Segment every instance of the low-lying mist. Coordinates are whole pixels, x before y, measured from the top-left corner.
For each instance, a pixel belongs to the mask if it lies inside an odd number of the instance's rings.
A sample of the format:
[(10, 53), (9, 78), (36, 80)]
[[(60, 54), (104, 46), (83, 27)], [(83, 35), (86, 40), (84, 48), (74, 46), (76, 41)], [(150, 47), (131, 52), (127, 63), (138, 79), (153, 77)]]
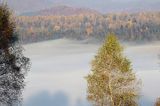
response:
[[(25, 50), (25, 55), (31, 58), (32, 65), (31, 70), (26, 80), (27, 85), (24, 94), (24, 102), (25, 106), (39, 106), (39, 103), (47, 102), (44, 100), (47, 100), (49, 104), (46, 106), (58, 106), (55, 104), (61, 99), (54, 99), (54, 95), (61, 94), (58, 98), (63, 98), (65, 105), (60, 101), (59, 105), (62, 106), (90, 106), (86, 99), (86, 82), (84, 78), (90, 71), (90, 63), (97, 51), (101, 44), (88, 44), (83, 42), (64, 39), (58, 39), (60, 40), (55, 40), (38, 43), (30, 44), (24, 46)], [(155, 100), (160, 94), (159, 90), (160, 88), (159, 84), (156, 84), (156, 82), (160, 82), (160, 78), (159, 63), (158, 54), (160, 54), (160, 43), (145, 44), (138, 45), (124, 43), (125, 55), (131, 60), (133, 68), (136, 74), (142, 81), (142, 87), (140, 103), (142, 105), (149, 106), (153, 105)], [(45, 97), (51, 99), (42, 99), (45, 93)], [(56, 100), (57, 102), (52, 102), (50, 101)]]

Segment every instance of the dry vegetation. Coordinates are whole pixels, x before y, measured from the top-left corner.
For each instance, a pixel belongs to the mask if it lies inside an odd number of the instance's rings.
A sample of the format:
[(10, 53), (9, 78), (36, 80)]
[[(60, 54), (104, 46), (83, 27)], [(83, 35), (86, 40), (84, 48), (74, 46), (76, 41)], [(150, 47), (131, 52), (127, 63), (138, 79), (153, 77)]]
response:
[(125, 13), (101, 15), (97, 15), (93, 14), (83, 15), (61, 16), (21, 16), (17, 17), (17, 29), (21, 36), (21, 40), (25, 43), (34, 42), (45, 40), (63, 38), (68, 38), (81, 40), (91, 38), (102, 40), (108, 32), (114, 32), (121, 40), (134, 41), (145, 41), (156, 40), (160, 40), (160, 13), (158, 12), (152, 13), (148, 12), (146, 12), (141, 13), (135, 13), (131, 14)]

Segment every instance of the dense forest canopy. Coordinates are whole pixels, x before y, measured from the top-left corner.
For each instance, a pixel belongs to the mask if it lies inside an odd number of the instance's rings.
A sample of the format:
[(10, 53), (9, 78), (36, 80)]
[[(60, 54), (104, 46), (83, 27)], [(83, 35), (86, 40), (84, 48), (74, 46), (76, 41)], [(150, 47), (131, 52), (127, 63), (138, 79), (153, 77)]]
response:
[(100, 41), (102, 41), (107, 33), (112, 32), (114, 32), (120, 40), (131, 41), (151, 41), (160, 40), (160, 12), (142, 12), (138, 13), (115, 13), (103, 15), (97, 14), (83, 14), (67, 16), (36, 16), (18, 16), (16, 22), (17, 20), (17, 29), (20, 35), (20, 39), (24, 42), (22, 43), (28, 43), (41, 41), (53, 39), (65, 38), (83, 40), (93, 38), (97, 39)]

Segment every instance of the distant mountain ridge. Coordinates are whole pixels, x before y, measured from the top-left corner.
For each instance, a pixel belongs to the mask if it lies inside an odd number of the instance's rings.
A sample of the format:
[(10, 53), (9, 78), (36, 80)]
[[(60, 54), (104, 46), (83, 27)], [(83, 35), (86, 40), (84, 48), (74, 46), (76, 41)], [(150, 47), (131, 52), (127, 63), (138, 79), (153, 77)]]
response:
[(6, 0), (9, 6), (15, 13), (20, 14), (28, 12), (32, 12), (42, 10), (48, 8), (50, 8), (57, 5), (67, 5), (72, 7), (85, 8), (89, 8), (103, 13), (118, 12), (126, 11), (131, 12), (152, 11), (160, 11), (160, 0)]
[(87, 14), (101, 14), (97, 11), (92, 9), (84, 8), (77, 8), (64, 5), (58, 5), (60, 6), (55, 6), (51, 8), (41, 10), (33, 12), (29, 12), (21, 14), (21, 16), (64, 16), (77, 15), (84, 14), (82, 15)]

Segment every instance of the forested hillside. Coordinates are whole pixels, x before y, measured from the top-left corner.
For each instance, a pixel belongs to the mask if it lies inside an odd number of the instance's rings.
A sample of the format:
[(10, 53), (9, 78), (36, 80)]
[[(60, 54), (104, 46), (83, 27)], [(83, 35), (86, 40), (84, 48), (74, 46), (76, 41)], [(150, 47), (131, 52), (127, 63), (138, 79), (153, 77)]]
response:
[(30, 12), (24, 13), (20, 15), (27, 16), (54, 16), (52, 15), (57, 16), (67, 16), (76, 15), (85, 14), (83, 15), (88, 14), (93, 14), (97, 15), (95, 14), (101, 14), (97, 11), (92, 9), (84, 8), (78, 8), (62, 5), (58, 6), (55, 6), (51, 8), (47, 9), (39, 10), (41, 11)]
[(93, 38), (100, 40), (100, 41), (104, 39), (105, 35), (109, 32), (114, 32), (121, 40), (130, 41), (149, 41), (160, 40), (160, 12), (142, 12), (140, 13), (134, 13), (130, 14), (126, 13), (119, 13), (102, 15), (96, 14), (85, 14), (66, 16), (58, 15), (60, 16), (18, 16), (16, 22), (17, 20), (17, 30), (20, 35), (21, 40), (25, 43), (35, 42), (52, 39), (65, 38), (82, 40), (86, 39)]
[(59, 5), (65, 5), (75, 7), (82, 7), (80, 8), (86, 7), (103, 13), (118, 12), (126, 11), (131, 12), (149, 11), (159, 11), (160, 9), (160, 0), (100, 0), (102, 1), (96, 0), (61, 0), (5, 0), (11, 8), (12, 9), (18, 13), (23, 14), (21, 13), (28, 12), (32, 12), (37, 11)]

